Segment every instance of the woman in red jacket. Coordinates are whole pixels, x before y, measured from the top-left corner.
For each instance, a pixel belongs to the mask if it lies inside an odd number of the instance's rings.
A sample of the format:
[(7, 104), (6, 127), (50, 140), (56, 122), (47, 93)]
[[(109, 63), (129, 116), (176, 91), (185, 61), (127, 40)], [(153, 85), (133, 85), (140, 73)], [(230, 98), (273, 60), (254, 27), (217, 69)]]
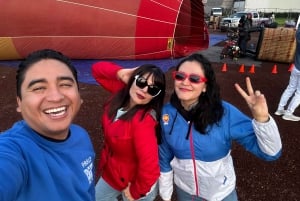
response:
[(101, 120), (104, 136), (104, 145), (100, 158), (99, 169), (101, 176), (96, 186), (96, 201), (115, 201), (121, 193), (124, 200), (137, 200), (150, 201), (154, 200), (157, 194), (157, 181), (160, 174), (158, 152), (158, 145), (160, 142), (160, 127), (159, 123), (165, 92), (165, 75), (161, 69), (151, 64), (146, 64), (136, 68), (130, 69), (124, 69), (114, 63), (106, 62), (97, 62), (92, 67), (92, 74), (96, 81), (105, 89), (112, 93), (112, 97), (107, 102), (104, 106), (104, 113)]

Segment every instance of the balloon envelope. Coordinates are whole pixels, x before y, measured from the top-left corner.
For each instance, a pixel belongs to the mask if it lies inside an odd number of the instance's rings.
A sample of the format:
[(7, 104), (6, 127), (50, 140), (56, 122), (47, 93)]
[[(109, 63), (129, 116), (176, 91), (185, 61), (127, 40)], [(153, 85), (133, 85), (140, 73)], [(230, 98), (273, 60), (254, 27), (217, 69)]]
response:
[(76, 59), (119, 59), (123, 60), (138, 59), (151, 59), (174, 58), (185, 56), (193, 52), (208, 48), (209, 40), (207, 28), (204, 19), (204, 8), (201, 0), (129, 0), (123, 1), (97, 0), (8, 0), (0, 2), (1, 9), (0, 16), (0, 60), (20, 59), (26, 57), (29, 53), (38, 49), (51, 48), (62, 52), (71, 58)]

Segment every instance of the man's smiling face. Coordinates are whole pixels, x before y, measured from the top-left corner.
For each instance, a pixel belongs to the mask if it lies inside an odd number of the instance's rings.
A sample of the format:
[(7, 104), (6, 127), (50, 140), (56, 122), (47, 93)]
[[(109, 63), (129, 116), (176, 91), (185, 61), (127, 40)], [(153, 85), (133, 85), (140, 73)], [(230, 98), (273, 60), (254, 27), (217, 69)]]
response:
[(76, 81), (72, 73), (64, 63), (54, 59), (43, 59), (29, 67), (25, 74), (25, 78), (21, 86), (21, 97), (17, 97), (18, 106), (17, 111), (21, 113), (24, 119), (32, 129), (44, 136), (55, 139), (65, 139), (68, 134), (69, 127), (75, 116), (79, 110), (82, 102)]

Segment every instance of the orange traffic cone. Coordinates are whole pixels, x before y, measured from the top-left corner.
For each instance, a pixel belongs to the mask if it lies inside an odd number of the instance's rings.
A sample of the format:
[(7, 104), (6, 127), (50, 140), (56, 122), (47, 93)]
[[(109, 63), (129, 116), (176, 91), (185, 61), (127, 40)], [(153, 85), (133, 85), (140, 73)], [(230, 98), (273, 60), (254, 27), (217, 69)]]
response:
[(253, 63), (252, 66), (250, 68), (249, 73), (255, 73), (255, 67)]
[(277, 74), (277, 67), (276, 63), (273, 67), (272, 72), (272, 74)]
[(224, 63), (221, 71), (224, 72), (228, 71), (227, 70), (227, 65), (228, 64)]
[(244, 73), (245, 72), (245, 68), (244, 64), (242, 64), (239, 69), (239, 70), (240, 73)]
[(295, 64), (291, 63), (289, 68), (288, 71), (291, 72), (294, 66), (294, 65)]

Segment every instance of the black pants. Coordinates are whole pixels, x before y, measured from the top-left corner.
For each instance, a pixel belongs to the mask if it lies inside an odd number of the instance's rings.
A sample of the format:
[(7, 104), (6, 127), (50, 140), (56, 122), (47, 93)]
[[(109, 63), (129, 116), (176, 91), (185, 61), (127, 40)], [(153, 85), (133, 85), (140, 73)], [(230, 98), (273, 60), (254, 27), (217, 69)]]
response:
[(249, 33), (241, 32), (244, 34), (240, 34), (238, 42), (239, 48), (240, 46), (241, 54), (244, 55), (245, 55), (247, 48), (247, 43), (250, 39), (250, 37)]

